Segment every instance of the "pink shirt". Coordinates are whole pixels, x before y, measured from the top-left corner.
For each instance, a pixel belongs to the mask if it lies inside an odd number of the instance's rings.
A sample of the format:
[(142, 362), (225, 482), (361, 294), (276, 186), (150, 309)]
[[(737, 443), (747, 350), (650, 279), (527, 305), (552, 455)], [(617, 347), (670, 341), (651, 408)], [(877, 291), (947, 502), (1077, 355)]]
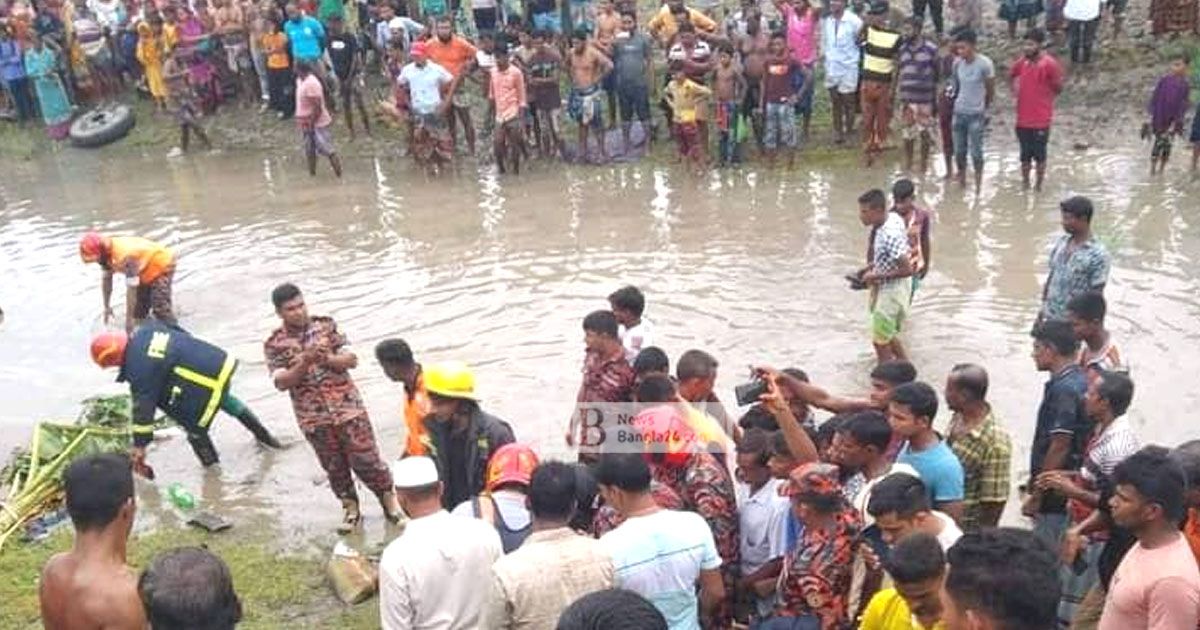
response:
[(787, 27), (787, 40), (793, 59), (804, 66), (812, 66), (816, 59), (816, 32), (817, 18), (814, 10), (808, 9), (805, 17), (801, 18), (790, 4), (784, 4), (784, 10)]
[(527, 96), (523, 73), (512, 64), (506, 70), (502, 71), (496, 68), (491, 69), (490, 82), (490, 92), (494, 97), (496, 121), (502, 123), (518, 118), (521, 108), (527, 106)]
[(1055, 100), (1062, 87), (1064, 78), (1060, 64), (1049, 53), (1042, 53), (1036, 61), (1031, 61), (1024, 55), (1014, 64), (1010, 72), (1016, 103), (1017, 114), (1016, 127), (1032, 129), (1049, 129), (1052, 121)]
[[(315, 115), (314, 128), (323, 128), (331, 125), (332, 119), (325, 105), (323, 89), (319, 79), (313, 74), (309, 74), (306, 78), (297, 79), (295, 116), (299, 124), (305, 124)], [(319, 112), (315, 110), (314, 102), (319, 102)]]
[(1197, 627), (1200, 616), (1200, 570), (1185, 536), (1179, 535), (1174, 542), (1155, 549), (1147, 549), (1138, 543), (1129, 550), (1118, 567), (1112, 579), (1098, 630), (1191, 630)]

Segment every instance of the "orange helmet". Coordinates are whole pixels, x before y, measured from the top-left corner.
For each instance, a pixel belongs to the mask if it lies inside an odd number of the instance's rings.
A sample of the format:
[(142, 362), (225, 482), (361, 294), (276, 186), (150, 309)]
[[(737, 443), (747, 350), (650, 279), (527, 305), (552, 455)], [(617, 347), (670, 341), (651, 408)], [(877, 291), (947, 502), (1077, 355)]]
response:
[(83, 262), (90, 263), (98, 261), (102, 254), (105, 247), (105, 238), (97, 232), (92, 231), (85, 234), (80, 241), (80, 255)]
[(128, 338), (127, 334), (123, 331), (104, 331), (95, 336), (92, 341), (90, 350), (93, 361), (102, 368), (118, 367), (122, 365)]
[(538, 459), (532, 448), (524, 444), (510, 443), (499, 448), (490, 459), (487, 467), (486, 490), (490, 492), (502, 485), (510, 483), (518, 483), (528, 486), (531, 480), (532, 473), (538, 464)]

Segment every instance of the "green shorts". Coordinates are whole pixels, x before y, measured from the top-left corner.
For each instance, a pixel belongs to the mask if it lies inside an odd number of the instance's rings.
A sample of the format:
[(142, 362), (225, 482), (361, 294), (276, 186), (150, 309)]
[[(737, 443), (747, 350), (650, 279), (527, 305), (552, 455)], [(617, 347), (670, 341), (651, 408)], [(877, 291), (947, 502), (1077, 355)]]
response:
[(869, 312), (870, 318), (870, 329), (873, 343), (880, 345), (888, 344), (899, 334), (910, 307), (913, 285), (909, 278), (902, 278), (878, 287), (873, 296)]

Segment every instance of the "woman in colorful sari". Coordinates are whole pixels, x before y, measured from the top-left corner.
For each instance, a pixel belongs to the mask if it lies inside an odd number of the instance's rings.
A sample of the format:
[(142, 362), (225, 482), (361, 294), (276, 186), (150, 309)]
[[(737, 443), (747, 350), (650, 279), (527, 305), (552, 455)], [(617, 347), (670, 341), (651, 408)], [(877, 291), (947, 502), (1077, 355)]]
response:
[(178, 26), (179, 47), (184, 57), (189, 60), (187, 64), (188, 81), (195, 93), (197, 104), (204, 113), (213, 113), (220, 100), (220, 91), (216, 68), (209, 58), (213, 48), (213, 42), (210, 33), (203, 20), (193, 11), (185, 5), (179, 8), (181, 15)]
[(167, 90), (163, 77), (162, 67), (165, 56), (169, 51), (165, 39), (163, 22), (155, 16), (148, 21), (141, 21), (137, 26), (139, 35), (136, 52), (136, 57), (142, 68), (146, 83), (152, 97), (159, 109), (165, 109), (166, 105)]
[(72, 107), (57, 72), (58, 56), (53, 50), (45, 46), (43, 38), (33, 36), (30, 48), (26, 50), (24, 60), (26, 74), (33, 82), (43, 120), (47, 126), (47, 131), (51, 138), (62, 139), (68, 135), (72, 113)]

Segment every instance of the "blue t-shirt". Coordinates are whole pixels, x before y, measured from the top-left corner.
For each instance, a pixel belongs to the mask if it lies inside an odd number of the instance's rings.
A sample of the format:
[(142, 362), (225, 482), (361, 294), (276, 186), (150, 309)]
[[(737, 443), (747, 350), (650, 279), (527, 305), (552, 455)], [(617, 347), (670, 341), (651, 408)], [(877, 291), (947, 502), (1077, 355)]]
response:
[(960, 461), (943, 439), (934, 446), (919, 452), (912, 451), (909, 442), (904, 442), (896, 462), (910, 465), (918, 472), (921, 479), (925, 484), (931, 500), (934, 504), (958, 501), (964, 499), (964, 474)]
[(617, 587), (634, 591), (647, 599), (662, 613), (670, 630), (700, 630), (697, 609), (696, 584), (701, 571), (718, 569), (721, 563), (709, 525), (697, 513), (662, 510), (649, 515), (631, 518), (599, 539), (600, 545), (612, 559), (614, 583)]
[(785, 537), (785, 549), (789, 552), (795, 549), (804, 532), (804, 525), (790, 508), (789, 508), (786, 522)]
[(292, 57), (297, 60), (308, 61), (316, 60), (321, 56), (322, 44), (325, 34), (324, 29), (320, 22), (311, 16), (301, 16), (299, 20), (293, 20), (289, 19), (284, 22), (284, 31), (290, 44)]

